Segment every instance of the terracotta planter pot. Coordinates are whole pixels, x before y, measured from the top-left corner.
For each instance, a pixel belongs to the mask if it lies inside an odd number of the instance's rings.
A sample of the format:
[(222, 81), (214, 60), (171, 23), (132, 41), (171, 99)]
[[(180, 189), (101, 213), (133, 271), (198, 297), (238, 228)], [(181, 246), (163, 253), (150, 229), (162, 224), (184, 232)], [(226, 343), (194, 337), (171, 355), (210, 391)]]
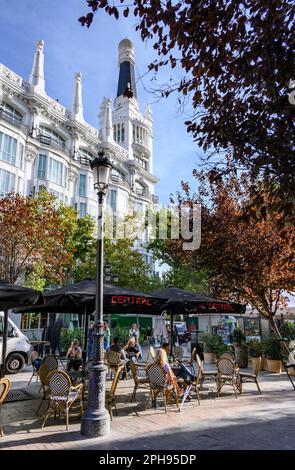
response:
[(214, 364), (216, 360), (216, 355), (214, 353), (204, 352), (204, 362), (208, 364)]
[(275, 373), (281, 373), (282, 371), (282, 362), (279, 360), (273, 360), (267, 359), (267, 368), (268, 372)]

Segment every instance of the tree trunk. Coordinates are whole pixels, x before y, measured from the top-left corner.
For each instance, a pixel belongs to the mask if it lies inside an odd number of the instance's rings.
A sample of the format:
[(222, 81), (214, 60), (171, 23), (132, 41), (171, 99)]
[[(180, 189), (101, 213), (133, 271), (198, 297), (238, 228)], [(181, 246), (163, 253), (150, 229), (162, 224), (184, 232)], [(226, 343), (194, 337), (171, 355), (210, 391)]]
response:
[(289, 357), (290, 352), (289, 348), (287, 344), (283, 339), (279, 330), (276, 324), (273, 316), (272, 315), (269, 319), (270, 325), (273, 332), (276, 337), (280, 342), (280, 344), (287, 354)]

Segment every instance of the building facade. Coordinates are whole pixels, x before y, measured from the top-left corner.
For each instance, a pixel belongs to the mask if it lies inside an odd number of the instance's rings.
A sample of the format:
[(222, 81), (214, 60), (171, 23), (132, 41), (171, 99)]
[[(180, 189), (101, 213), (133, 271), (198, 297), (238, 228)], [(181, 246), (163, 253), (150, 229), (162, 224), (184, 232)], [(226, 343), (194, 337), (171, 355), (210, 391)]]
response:
[[(153, 174), (153, 130), (152, 113), (149, 106), (143, 114), (139, 106), (134, 75), (134, 66), (135, 62), (134, 47), (130, 40), (124, 38), (119, 45), (119, 74), (117, 94), (113, 102), (110, 98), (104, 98), (100, 108), (98, 129), (84, 121), (82, 93), (82, 73), (75, 73), (72, 104), (70, 111), (46, 94), (44, 70), (44, 44), (42, 40), (37, 41), (31, 73), (28, 82), (0, 63), (0, 195), (17, 192), (27, 195), (34, 194), (43, 188), (57, 196), (59, 200), (74, 207), (82, 217), (86, 214), (97, 215), (97, 197), (93, 187), (93, 178), (89, 162), (102, 150), (109, 156), (113, 164), (113, 168), (107, 202), (109, 208), (120, 218), (133, 211), (143, 211), (155, 203), (154, 186), (158, 180)], [(151, 262), (146, 253), (146, 263)]]

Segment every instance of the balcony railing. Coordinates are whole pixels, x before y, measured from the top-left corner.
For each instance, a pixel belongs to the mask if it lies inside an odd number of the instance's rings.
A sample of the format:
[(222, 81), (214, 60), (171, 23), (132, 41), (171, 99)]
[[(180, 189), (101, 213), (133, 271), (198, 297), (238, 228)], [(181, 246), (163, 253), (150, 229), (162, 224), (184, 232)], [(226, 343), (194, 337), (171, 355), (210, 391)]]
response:
[(2, 108), (0, 108), (0, 118), (4, 120), (9, 123), (10, 123), (19, 128), (21, 127), (22, 122), (22, 118), (14, 115), (8, 111)]
[(46, 145), (48, 145), (59, 149), (64, 151), (65, 149), (65, 143), (61, 141), (59, 141), (51, 137), (40, 133), (39, 135), (38, 133), (37, 139), (40, 142)]

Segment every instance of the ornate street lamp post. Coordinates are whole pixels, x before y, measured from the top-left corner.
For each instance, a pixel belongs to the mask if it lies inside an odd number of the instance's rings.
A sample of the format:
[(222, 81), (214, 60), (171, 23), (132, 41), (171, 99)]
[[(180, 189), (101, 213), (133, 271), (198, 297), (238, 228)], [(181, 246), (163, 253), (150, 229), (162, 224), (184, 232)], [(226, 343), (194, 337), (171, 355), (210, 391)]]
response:
[(81, 434), (88, 437), (96, 437), (105, 435), (110, 432), (110, 419), (109, 414), (105, 407), (105, 385), (107, 368), (104, 363), (104, 343), (103, 320), (103, 237), (104, 215), (104, 203), (108, 188), (110, 174), (112, 167), (110, 160), (105, 156), (103, 152), (99, 152), (97, 157), (89, 163), (93, 171), (94, 184), (94, 188), (97, 192), (98, 198), (98, 222), (97, 245), (97, 259), (96, 278), (97, 282), (96, 291), (95, 332), (93, 336), (93, 358), (89, 370), (88, 407), (82, 418), (81, 429)]

